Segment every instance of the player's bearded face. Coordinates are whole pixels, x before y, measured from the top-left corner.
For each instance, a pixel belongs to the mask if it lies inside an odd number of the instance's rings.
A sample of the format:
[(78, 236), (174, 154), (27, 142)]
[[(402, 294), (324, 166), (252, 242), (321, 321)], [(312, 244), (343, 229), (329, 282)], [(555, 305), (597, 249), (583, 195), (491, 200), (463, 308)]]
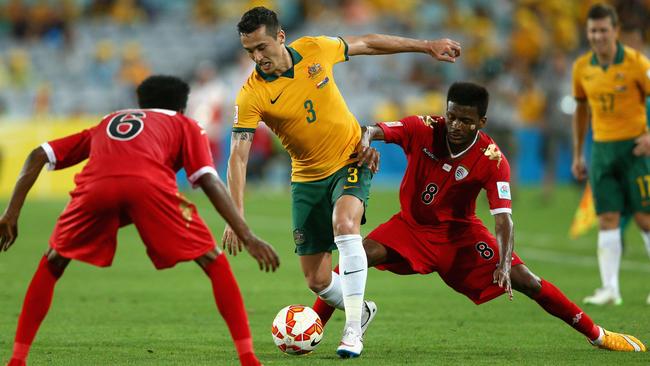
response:
[(249, 56), (259, 67), (265, 74), (273, 74), (282, 60), (285, 37), (284, 31), (279, 30), (274, 38), (266, 32), (266, 26), (262, 26), (251, 33), (241, 34), (240, 38), (243, 48), (247, 51)]
[(616, 30), (610, 18), (606, 17), (601, 19), (587, 19), (587, 37), (592, 48), (597, 53), (606, 53), (615, 49), (616, 39)]
[(457, 104), (451, 101), (448, 102), (446, 117), (447, 121), (447, 138), (450, 144), (457, 145), (465, 145), (471, 143), (480, 129), (484, 126), (486, 119), (485, 117), (480, 118), (476, 106), (466, 106)]

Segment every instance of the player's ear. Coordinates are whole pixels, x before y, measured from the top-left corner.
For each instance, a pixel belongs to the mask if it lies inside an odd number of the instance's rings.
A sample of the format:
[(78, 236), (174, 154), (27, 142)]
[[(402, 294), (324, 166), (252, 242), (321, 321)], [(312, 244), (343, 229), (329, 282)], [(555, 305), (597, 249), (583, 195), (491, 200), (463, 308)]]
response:
[(478, 129), (482, 129), (487, 123), (487, 116), (486, 116), (479, 118)]
[(286, 39), (286, 35), (283, 29), (279, 29), (277, 33), (276, 39), (282, 44), (284, 44)]

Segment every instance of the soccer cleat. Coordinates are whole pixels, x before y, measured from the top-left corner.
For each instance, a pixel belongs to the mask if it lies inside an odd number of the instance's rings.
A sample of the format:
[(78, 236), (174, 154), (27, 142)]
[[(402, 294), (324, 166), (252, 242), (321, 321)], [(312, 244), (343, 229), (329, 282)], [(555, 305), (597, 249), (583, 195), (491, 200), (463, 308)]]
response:
[(619, 294), (615, 294), (611, 289), (603, 288), (598, 288), (593, 295), (585, 297), (582, 301), (586, 304), (593, 305), (609, 305), (607, 304), (616, 305), (622, 305), (622, 299)]
[(601, 336), (599, 341), (590, 341), (590, 343), (602, 349), (605, 349), (613, 351), (628, 352), (646, 352), (646, 346), (634, 336), (618, 333), (608, 331), (601, 327)]
[[(378, 307), (373, 301), (365, 300), (362, 312), (361, 324), (362, 336), (364, 336), (369, 325), (373, 320), (377, 313)], [(649, 299), (650, 301), (650, 296)]]
[(339, 357), (344, 358), (354, 358), (359, 357), (363, 349), (363, 339), (353, 328), (349, 327), (345, 329), (343, 336), (339, 345), (336, 352)]

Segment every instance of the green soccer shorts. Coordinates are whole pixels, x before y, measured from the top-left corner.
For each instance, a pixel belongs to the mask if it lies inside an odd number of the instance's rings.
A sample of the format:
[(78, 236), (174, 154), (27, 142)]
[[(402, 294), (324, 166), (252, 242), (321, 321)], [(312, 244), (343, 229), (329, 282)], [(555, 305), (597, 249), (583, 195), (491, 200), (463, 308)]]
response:
[[(358, 167), (355, 162), (340, 169), (325, 179), (312, 182), (291, 182), (292, 198), (293, 237), (296, 247), (295, 251), (299, 256), (332, 251), (336, 249), (333, 232), (332, 219), (334, 206), (339, 197), (346, 195), (356, 196), (367, 208), (372, 177), (372, 173), (366, 166)], [(365, 223), (365, 212), (361, 224)]]
[(636, 156), (632, 153), (635, 143), (633, 139), (624, 141), (604, 142), (594, 142), (592, 152), (591, 165), (589, 171), (589, 178), (592, 189), (597, 214), (608, 212), (650, 212), (650, 158)]

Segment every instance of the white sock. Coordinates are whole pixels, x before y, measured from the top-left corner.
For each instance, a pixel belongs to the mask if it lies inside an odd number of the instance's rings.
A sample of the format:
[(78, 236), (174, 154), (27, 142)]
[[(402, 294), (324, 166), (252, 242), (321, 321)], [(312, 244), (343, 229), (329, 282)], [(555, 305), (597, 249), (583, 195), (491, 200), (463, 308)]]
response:
[(642, 231), (641, 234), (643, 240), (648, 254), (650, 257), (650, 231)]
[(341, 282), (339, 276), (336, 272), (332, 272), (332, 281), (326, 288), (316, 294), (324, 301), (324, 302), (333, 307), (340, 310), (344, 310), (344, 306), (343, 295), (341, 287)]
[(599, 231), (598, 238), (598, 259), (602, 284), (604, 288), (612, 290), (616, 296), (620, 296), (619, 285), (619, 272), (621, 257), (622, 247), (620, 229), (603, 230)]
[(360, 325), (361, 321), (363, 301), (367, 276), (367, 258), (362, 243), (362, 237), (359, 235), (338, 235), (334, 239), (339, 251), (339, 263), (340, 279), (346, 317), (346, 328), (351, 327), (361, 335), (361, 329)]

